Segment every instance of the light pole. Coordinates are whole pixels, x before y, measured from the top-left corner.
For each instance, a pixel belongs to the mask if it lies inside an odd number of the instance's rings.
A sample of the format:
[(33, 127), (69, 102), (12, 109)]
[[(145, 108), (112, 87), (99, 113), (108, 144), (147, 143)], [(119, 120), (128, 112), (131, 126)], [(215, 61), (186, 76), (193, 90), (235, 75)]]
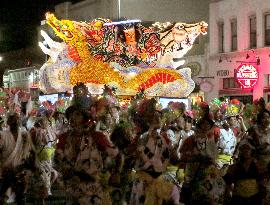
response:
[(121, 15), (121, 0), (118, 0), (118, 19), (120, 19)]

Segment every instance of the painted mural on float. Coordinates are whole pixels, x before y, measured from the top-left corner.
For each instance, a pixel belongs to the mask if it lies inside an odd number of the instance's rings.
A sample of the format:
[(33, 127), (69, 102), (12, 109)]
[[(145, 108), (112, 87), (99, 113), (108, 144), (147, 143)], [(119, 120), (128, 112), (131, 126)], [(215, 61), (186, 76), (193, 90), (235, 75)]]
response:
[(42, 43), (39, 44), (43, 52), (50, 56), (40, 70), (40, 87), (42, 91), (47, 93), (54, 92), (61, 92), (70, 91), (72, 86), (82, 82), (87, 85), (91, 93), (98, 94), (102, 93), (105, 84), (116, 88), (116, 94), (123, 95), (133, 95), (144, 89), (145, 94), (151, 96), (178, 97), (186, 97), (193, 91), (195, 84), (191, 77), (191, 71), (189, 68), (175, 69), (186, 63), (182, 58), (191, 48), (196, 38), (201, 34), (205, 35), (207, 31), (207, 23), (201, 22), (195, 24), (177, 23), (156, 23), (149, 27), (143, 26), (140, 20), (129, 20), (114, 22), (108, 19), (104, 19), (98, 18), (88, 23), (68, 20), (58, 20), (52, 13), (46, 13), (46, 21), (51, 27), (57, 36), (61, 38), (64, 42), (54, 42), (43, 30), (41, 34), (47, 46)]

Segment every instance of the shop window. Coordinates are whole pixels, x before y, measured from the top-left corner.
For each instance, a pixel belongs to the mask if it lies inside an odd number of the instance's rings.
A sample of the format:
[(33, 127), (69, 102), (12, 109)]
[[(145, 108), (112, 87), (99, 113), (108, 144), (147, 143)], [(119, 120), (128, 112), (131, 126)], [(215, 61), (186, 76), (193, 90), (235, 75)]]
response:
[(237, 49), (237, 21), (236, 19), (232, 19), (231, 22), (231, 51), (236, 51)]
[(223, 78), (223, 89), (238, 88), (240, 88), (240, 86), (236, 81), (234, 77), (230, 78)]
[(250, 48), (256, 48), (257, 46), (257, 39), (256, 24), (256, 16), (254, 15), (255, 16), (250, 16), (249, 23), (250, 21)]
[(263, 82), (264, 86), (265, 87), (266, 87), (270, 86), (270, 75), (268, 74), (264, 74), (264, 84)]
[(223, 22), (219, 22), (218, 25), (218, 39), (219, 37), (218, 42), (219, 42), (219, 46), (218, 50), (219, 48), (219, 53), (223, 53), (224, 51), (224, 24)]
[(270, 13), (266, 13), (268, 14), (265, 14), (265, 45), (268, 46), (270, 45)]

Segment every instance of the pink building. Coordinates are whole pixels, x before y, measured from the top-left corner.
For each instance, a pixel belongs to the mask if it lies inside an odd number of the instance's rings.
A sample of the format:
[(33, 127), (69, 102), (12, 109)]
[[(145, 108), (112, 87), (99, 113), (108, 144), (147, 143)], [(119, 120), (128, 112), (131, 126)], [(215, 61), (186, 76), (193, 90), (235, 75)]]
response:
[[(268, 102), (270, 99), (270, 28), (270, 0), (214, 0), (210, 3), (209, 30), (209, 37), (208, 76), (214, 77), (207, 80), (210, 84), (207, 89), (206, 99), (210, 100), (214, 97), (220, 97), (224, 96), (233, 98), (236, 97), (246, 102), (251, 101), (260, 97), (264, 97)], [(248, 86), (244, 89), (237, 81), (236, 76), (237, 68), (242, 64), (246, 64), (251, 65), (257, 69), (258, 73), (258, 78), (257, 83), (253, 86)], [(245, 83), (249, 84), (251, 80), (247, 79)]]

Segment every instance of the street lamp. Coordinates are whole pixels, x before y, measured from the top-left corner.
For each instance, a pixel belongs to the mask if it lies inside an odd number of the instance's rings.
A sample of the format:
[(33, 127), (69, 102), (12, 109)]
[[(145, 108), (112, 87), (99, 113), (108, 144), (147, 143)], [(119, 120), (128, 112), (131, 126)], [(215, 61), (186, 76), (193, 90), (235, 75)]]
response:
[(2, 55), (1, 57), (0, 55), (0, 61), (4, 60), (3, 59)]
[(121, 15), (121, 0), (118, 0), (118, 19), (120, 19)]

